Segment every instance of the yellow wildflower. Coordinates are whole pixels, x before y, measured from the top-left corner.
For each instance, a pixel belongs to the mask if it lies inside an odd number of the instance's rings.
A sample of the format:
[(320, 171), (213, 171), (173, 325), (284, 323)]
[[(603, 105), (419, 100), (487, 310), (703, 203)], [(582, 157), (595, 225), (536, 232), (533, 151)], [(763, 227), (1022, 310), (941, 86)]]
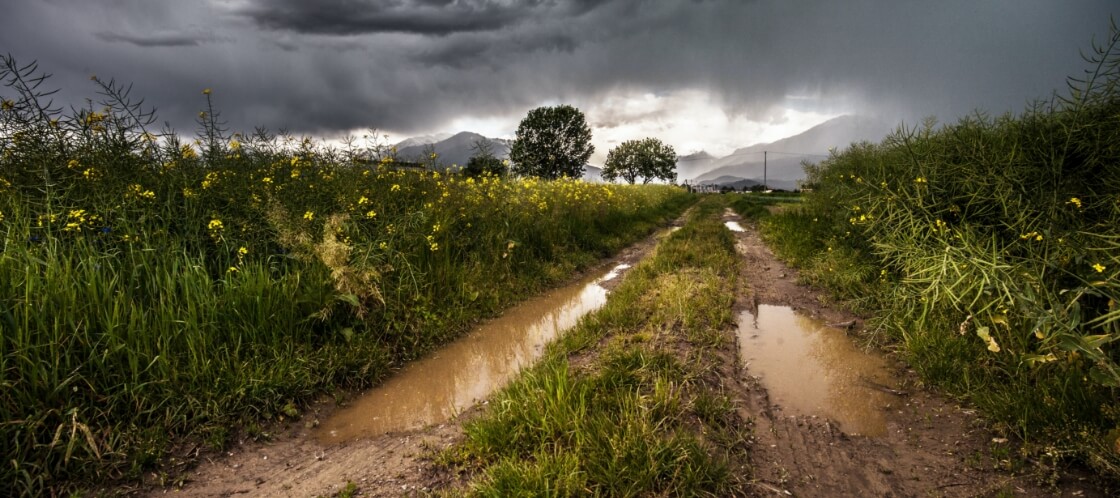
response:
[(250, 251), (245, 247), (243, 246), (238, 249), (238, 253), (239, 257), (247, 255)]
[(310, 221), (314, 220), (315, 213), (312, 211), (306, 211), (303, 215), (303, 219)]
[(369, 210), (365, 215), (367, 219), (374, 219), (377, 215), (376, 211), (372, 210)]
[(209, 95), (211, 94), (211, 90), (210, 88), (206, 88), (201, 92), (205, 95)]
[(1105, 266), (1100, 264), (1101, 263), (1094, 263), (1092, 266), (1093, 269), (1099, 273), (1103, 273), (1106, 269), (1106, 267)]
[(1077, 209), (1081, 209), (1082, 208), (1082, 204), (1081, 200), (1077, 197), (1071, 197), (1069, 201), (1067, 201), (1067, 204), (1073, 204)]
[(208, 224), (208, 229), (215, 232), (222, 230), (224, 226), (222, 221), (218, 219), (212, 219)]

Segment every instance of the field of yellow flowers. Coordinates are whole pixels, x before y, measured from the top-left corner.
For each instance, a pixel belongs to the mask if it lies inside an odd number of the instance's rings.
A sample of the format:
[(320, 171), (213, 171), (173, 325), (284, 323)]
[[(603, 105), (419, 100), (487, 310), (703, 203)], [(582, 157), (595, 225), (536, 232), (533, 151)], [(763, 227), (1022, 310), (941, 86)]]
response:
[(219, 447), (231, 437), (230, 427), (247, 426), (251, 435), (266, 421), (299, 416), (300, 406), (314, 395), (373, 384), (395, 366), (459, 335), (473, 320), (494, 314), (512, 302), (558, 282), (643, 236), (694, 201), (690, 194), (671, 186), (641, 187), (457, 175), (398, 166), (386, 146), (332, 149), (312, 141), (264, 133), (224, 135), (214, 115), (207, 89), (199, 139), (188, 143), (171, 133), (154, 134), (146, 127), (152, 120), (115, 84), (99, 81), (105, 104), (65, 114), (46, 109), (32, 90), (3, 97), (0, 118), (0, 388), (0, 436), (4, 466), (0, 466), (0, 495), (64, 492), (76, 481), (135, 477), (185, 437)]

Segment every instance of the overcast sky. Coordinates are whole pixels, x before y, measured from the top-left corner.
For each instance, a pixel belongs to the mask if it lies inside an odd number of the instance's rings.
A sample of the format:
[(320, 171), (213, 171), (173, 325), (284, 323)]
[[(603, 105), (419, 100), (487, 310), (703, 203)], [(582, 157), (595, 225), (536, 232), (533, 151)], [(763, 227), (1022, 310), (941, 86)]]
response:
[(566, 103), (583, 109), (593, 130), (599, 163), (610, 147), (625, 139), (659, 137), (683, 153), (706, 149), (716, 154), (793, 134), (844, 113), (876, 115), (892, 124), (933, 115), (945, 123), (978, 108), (994, 112), (1021, 111), (1030, 100), (1047, 97), (1086, 67), (1078, 53), (1108, 36), (1109, 16), (1120, 13), (1116, 0), (756, 0), (1, 0), (0, 50), (55, 74), (49, 85), (63, 89), (57, 99), (78, 104), (97, 95), (89, 75), (134, 83), (133, 94), (158, 108), (159, 117), (184, 134), (194, 135), (193, 119), (205, 104), (201, 89), (212, 88), (214, 101), (233, 130), (250, 131), (257, 126), (328, 138), (373, 128), (399, 139), (414, 135), (471, 130), (491, 136), (512, 136), (520, 119), (533, 107)]

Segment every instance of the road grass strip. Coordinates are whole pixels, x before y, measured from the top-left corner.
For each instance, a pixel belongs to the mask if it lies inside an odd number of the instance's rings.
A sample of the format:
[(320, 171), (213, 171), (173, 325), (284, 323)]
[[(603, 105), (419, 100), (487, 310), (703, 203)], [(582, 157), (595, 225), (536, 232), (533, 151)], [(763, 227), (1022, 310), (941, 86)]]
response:
[(683, 228), (667, 236), (647, 259), (636, 266), (610, 295), (604, 307), (587, 317), (550, 347), (543, 360), (494, 397), (483, 415), (466, 425), (466, 441), (442, 454), (443, 463), (465, 466), (474, 476), (466, 489), (454, 492), (472, 496), (646, 496), (650, 495), (727, 496), (749, 476), (744, 466), (745, 438), (729, 398), (722, 393), (716, 369), (728, 359), (718, 353), (733, 339), (727, 332), (733, 323), (732, 306), (736, 289), (738, 263), (731, 234), (717, 219), (723, 205), (719, 198), (711, 198), (697, 206)]

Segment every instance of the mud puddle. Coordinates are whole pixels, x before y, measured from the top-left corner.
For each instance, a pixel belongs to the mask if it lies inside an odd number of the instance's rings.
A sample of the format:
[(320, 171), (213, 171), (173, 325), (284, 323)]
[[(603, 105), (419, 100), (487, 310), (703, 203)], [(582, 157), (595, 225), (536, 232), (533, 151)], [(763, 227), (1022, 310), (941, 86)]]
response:
[(608, 290), (601, 284), (615, 278), (631, 265), (620, 263), (605, 273), (599, 273), (525, 302), (477, 328), (462, 338), (448, 345), (426, 358), (413, 362), (380, 386), (366, 393), (325, 420), (313, 434), (321, 443), (332, 444), (399, 431), (410, 430), (444, 422), (475, 404), (506, 384), (517, 372), (541, 356), (546, 345), (563, 331), (575, 325), (582, 316), (601, 307), (605, 303)]
[(770, 394), (772, 401), (791, 414), (822, 416), (836, 421), (844, 432), (869, 436), (883, 436), (887, 429), (885, 408), (897, 400), (894, 379), (883, 360), (856, 347), (842, 330), (829, 326), (825, 323), (799, 314), (788, 306), (758, 305), (758, 316), (744, 310), (739, 317), (740, 355), (750, 372), (758, 377)]

